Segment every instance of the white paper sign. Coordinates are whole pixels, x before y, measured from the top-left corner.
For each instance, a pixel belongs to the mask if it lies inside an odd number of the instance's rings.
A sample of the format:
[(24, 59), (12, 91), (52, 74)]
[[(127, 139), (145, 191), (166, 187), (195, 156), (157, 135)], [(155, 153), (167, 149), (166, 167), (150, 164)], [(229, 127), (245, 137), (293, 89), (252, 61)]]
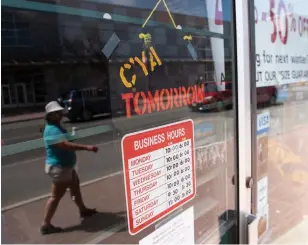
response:
[(303, 82), (308, 81), (308, 13), (307, 15), (308, 4), (307, 0), (279, 0), (274, 1), (270, 0), (259, 0), (255, 2), (255, 15), (256, 49), (256, 65), (257, 69), (256, 73), (257, 87), (271, 86)]
[(190, 244), (190, 245), (194, 244), (194, 211), (193, 206), (189, 208), (168, 222), (146, 237), (139, 241), (139, 245), (160, 245), (158, 244), (167, 245), (177, 245), (186, 244), (184, 245)]
[(258, 191), (258, 199), (257, 208), (258, 212), (264, 208), (268, 203), (268, 177), (266, 176), (259, 180), (257, 185)]

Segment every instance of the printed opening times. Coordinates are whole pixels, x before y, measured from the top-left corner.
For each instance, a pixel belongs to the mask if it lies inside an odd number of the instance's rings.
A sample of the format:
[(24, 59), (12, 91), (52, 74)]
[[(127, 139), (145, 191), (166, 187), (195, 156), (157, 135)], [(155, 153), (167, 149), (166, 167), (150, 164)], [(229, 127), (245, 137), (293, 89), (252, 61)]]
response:
[(169, 207), (175, 204), (179, 201), (192, 194), (193, 190), (192, 186), (193, 187), (190, 174), (186, 174), (188, 175), (184, 176), (188, 178), (183, 178), (176, 180), (173, 184), (173, 186), (177, 186), (172, 189), (167, 191), (167, 197), (168, 205)]
[[(174, 177), (178, 175), (183, 173), (183, 172), (188, 170), (191, 168), (187, 169), (187, 165), (189, 165), (188, 168), (191, 165), (192, 161), (191, 155), (187, 156), (184, 156), (186, 157), (175, 162), (172, 162), (172, 163), (165, 166), (167, 173), (167, 177), (168, 175), (168, 174), (173, 173), (173, 175)], [(169, 180), (169, 178), (166, 179)], [(171, 176), (170, 177), (171, 179)]]
[(172, 154), (176, 152), (180, 151), (186, 148), (190, 148), (191, 146), (191, 140), (189, 140), (191, 139), (187, 140), (174, 144), (171, 145), (164, 148), (164, 153), (165, 155)]
[[(141, 205), (140, 205), (133, 209), (133, 217), (134, 221), (138, 219), (143, 219), (148, 216), (145, 214), (148, 212), (152, 213), (153, 211), (154, 213), (163, 206), (163, 207), (168, 208), (176, 204), (187, 197), (193, 193), (193, 187), (192, 182), (193, 181), (190, 180), (183, 182), (178, 186), (166, 192), (151, 199), (150, 199), (146, 196), (142, 197), (148, 201)], [(159, 193), (158, 191), (157, 194)]]
[(166, 164), (168, 164), (179, 160), (185, 157), (187, 157), (191, 156), (191, 152), (190, 149), (187, 148), (187, 149), (171, 154), (166, 156), (165, 159)]
[[(187, 180), (182, 182), (181, 180), (177, 180), (177, 186), (170, 188), (167, 192), (163, 191), (166, 189), (166, 184), (160, 187), (163, 187), (155, 193), (156, 195), (151, 196), (151, 198), (149, 194), (147, 194), (140, 199), (146, 201), (142, 202), (138, 205), (133, 205), (133, 217), (136, 218), (142, 215), (144, 212), (157, 207), (158, 206), (164, 204), (168, 206), (166, 207), (169, 207), (175, 204), (193, 193), (193, 184), (190, 178)], [(136, 204), (136, 200), (139, 202), (140, 198), (139, 196), (138, 198), (132, 201)]]
[(187, 197), (191, 196), (194, 192), (193, 179), (193, 168), (192, 143), (191, 138), (178, 143), (169, 145), (166, 147), (128, 160), (128, 169), (130, 184), (132, 215), (134, 226), (137, 226), (147, 221), (162, 211), (171, 207), (180, 202)]
[(133, 169), (129, 171), (130, 179), (131, 189), (134, 189), (149, 182), (162, 176), (165, 176), (167, 182), (173, 179), (178, 177), (183, 174), (192, 169), (191, 164), (192, 164), (192, 160), (191, 156), (187, 156), (172, 163), (165, 165), (164, 159), (160, 159), (154, 162), (151, 162), (143, 166), (138, 169)]
[(171, 145), (168, 146), (158, 150), (154, 151), (129, 159), (128, 160), (129, 169), (133, 169), (139, 167), (152, 161), (154, 161), (165, 157), (169, 155), (179, 151), (183, 151), (184, 149), (191, 148), (191, 139), (182, 142)]
[(179, 168), (180, 167), (173, 169), (169, 173), (167, 169), (166, 180), (167, 183), (172, 182), (177, 179), (182, 179), (189, 178), (193, 177), (191, 175), (187, 176), (187, 173), (192, 173), (192, 168), (190, 164), (188, 163)]
[(146, 130), (133, 133), (124, 136), (121, 143), (125, 183), (125, 190), (127, 206), (128, 224), (128, 230), (131, 235), (138, 233), (173, 211), (195, 197), (196, 191), (194, 148), (194, 122), (190, 119), (164, 125)]
[(171, 181), (176, 178), (178, 178), (189, 171), (192, 171), (192, 166), (191, 168), (192, 160), (191, 151), (187, 150), (187, 155), (184, 154), (182, 158), (178, 159), (175, 161), (165, 165), (166, 160), (162, 159), (159, 159), (153, 162), (151, 162), (137, 169), (133, 169), (129, 171), (130, 176), (131, 190), (139, 187), (163, 176), (165, 176), (165, 181), (167, 182)]

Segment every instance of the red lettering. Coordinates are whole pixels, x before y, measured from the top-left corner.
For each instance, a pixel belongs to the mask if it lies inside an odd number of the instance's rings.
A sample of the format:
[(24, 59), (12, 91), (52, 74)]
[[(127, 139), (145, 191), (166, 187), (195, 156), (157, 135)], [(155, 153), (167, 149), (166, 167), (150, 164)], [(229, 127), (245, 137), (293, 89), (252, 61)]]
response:
[(154, 100), (152, 94), (149, 90), (148, 93), (148, 97), (147, 101), (148, 105), (148, 112), (150, 113), (156, 109), (156, 111), (160, 111), (159, 96), (159, 92), (160, 91), (156, 90), (154, 96)]
[(183, 103), (183, 101), (182, 103), (183, 99), (183, 98), (181, 94), (181, 88), (178, 88), (179, 98), (179, 104), (181, 108)]
[(192, 92), (191, 103), (198, 102), (197, 99), (197, 86), (195, 85), (196, 86), (192, 86)]
[(166, 109), (164, 103), (163, 103), (164, 89), (162, 89), (160, 93), (160, 108), (161, 106), (162, 110), (165, 110)]
[(179, 95), (177, 88), (175, 88), (173, 89), (175, 94), (174, 99), (174, 103), (177, 109), (178, 108), (180, 107), (180, 106), (178, 102), (180, 101), (178, 101)]
[(204, 96), (205, 98), (204, 91), (205, 91), (204, 84), (203, 84), (199, 87), (198, 88), (198, 97), (200, 101), (204, 101)]
[(172, 87), (170, 90), (170, 96), (169, 94), (170, 98), (170, 109), (173, 109), (173, 96)]
[(122, 94), (122, 100), (125, 100), (126, 108), (126, 114), (129, 119), (131, 116), (131, 110), (130, 99), (134, 98), (133, 97), (133, 93), (125, 93), (127, 94)]
[(195, 102), (202, 102), (204, 99), (204, 84), (202, 84), (201, 87), (198, 87), (196, 84), (193, 88), (193, 96), (192, 101), (193, 99), (192, 103)]
[(142, 197), (135, 200), (134, 203), (135, 206), (139, 204), (141, 204), (149, 199), (150, 195), (149, 194), (147, 195)]
[[(186, 105), (187, 105), (187, 96), (189, 96), (187, 92), (185, 87), (181, 87), (181, 91), (183, 92), (183, 96), (181, 96), (181, 103), (183, 98), (183, 104)], [(181, 105), (182, 107), (182, 102)]]
[[(138, 115), (142, 115), (146, 112), (147, 102), (146, 103), (147, 99), (146, 96), (143, 91), (142, 93), (141, 91), (141, 93), (137, 92), (134, 97), (134, 101), (133, 99), (134, 104), (134, 108), (136, 112)], [(139, 105), (139, 97), (141, 94), (143, 105), (142, 111), (140, 110)]]
[(154, 94), (150, 91), (146, 92), (127, 93), (121, 95), (123, 100), (125, 101), (125, 105), (127, 118), (131, 117), (132, 112), (131, 103), (133, 108), (137, 115), (142, 115), (146, 113), (151, 113), (156, 111), (173, 109), (174, 107), (179, 108), (183, 106), (191, 105), (194, 102), (199, 102), (204, 100), (204, 86), (203, 84), (199, 86), (197, 85), (192, 86), (175, 88), (168, 89), (156, 90)]
[(271, 35), (271, 41), (273, 44), (276, 40), (277, 36), (277, 32), (276, 21), (275, 23), (276, 17), (274, 12), (275, 4), (275, 0), (270, 0), (270, 18), (273, 24), (273, 31)]
[[(285, 5), (283, 1), (281, 0), (280, 1), (278, 7), (278, 26), (280, 39), (283, 44), (285, 44), (287, 43), (288, 35), (288, 24), (287, 13)], [(280, 20), (281, 14), (281, 10), (283, 10), (285, 14), (285, 31), (284, 36), (282, 33), (282, 29)]]
[[(163, 89), (161, 92), (161, 96), (162, 98), (161, 103), (164, 105), (161, 107), (164, 107), (164, 110), (168, 110), (170, 107), (170, 94), (168, 89)], [(166, 95), (165, 98), (165, 100), (163, 95), (163, 93), (164, 95), (164, 91)], [(166, 106), (164, 103), (166, 99), (167, 101)]]
[(187, 90), (187, 97), (186, 95), (187, 100), (187, 104), (190, 105), (193, 103), (195, 95), (194, 97), (194, 95), (193, 91), (194, 91), (192, 87), (190, 85)]
[[(271, 35), (271, 39), (272, 43), (276, 42), (277, 36), (277, 29), (278, 29), (279, 36), (282, 43), (285, 44), (287, 43), (288, 37), (288, 20), (286, 8), (283, 0), (280, 0), (278, 6), (278, 16), (277, 18), (274, 11), (276, 4), (275, 0), (269, 0), (270, 2), (270, 17), (273, 24), (273, 31)], [(281, 16), (281, 11), (283, 10), (285, 14), (284, 17), (285, 17), (284, 22), (284, 26), (285, 30), (284, 34), (282, 33)], [(278, 22), (278, 28), (277, 28), (276, 19)]]

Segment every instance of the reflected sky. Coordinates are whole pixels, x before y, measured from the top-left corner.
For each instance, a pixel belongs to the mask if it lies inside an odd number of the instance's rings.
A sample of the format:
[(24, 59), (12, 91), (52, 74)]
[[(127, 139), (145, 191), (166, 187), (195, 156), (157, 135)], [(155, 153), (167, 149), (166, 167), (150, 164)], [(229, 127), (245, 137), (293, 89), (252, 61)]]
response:
[[(211, 10), (209, 14), (205, 10), (207, 1), (216, 1), (221, 7), (222, 3), (226, 9), (230, 9), (231, 5), (231, 0), (191, 0), (187, 1), (179, 0), (166, 0), (167, 5), (172, 13), (177, 13), (201, 17), (207, 17), (214, 18), (215, 13), (215, 9)], [(84, 0), (87, 2), (103, 3), (129, 7), (136, 7), (144, 9), (153, 9), (159, 0), (102, 0)], [(231, 20), (231, 11), (227, 11), (223, 18), (226, 20)], [(163, 2), (161, 2), (156, 10), (163, 11), (165, 10)]]

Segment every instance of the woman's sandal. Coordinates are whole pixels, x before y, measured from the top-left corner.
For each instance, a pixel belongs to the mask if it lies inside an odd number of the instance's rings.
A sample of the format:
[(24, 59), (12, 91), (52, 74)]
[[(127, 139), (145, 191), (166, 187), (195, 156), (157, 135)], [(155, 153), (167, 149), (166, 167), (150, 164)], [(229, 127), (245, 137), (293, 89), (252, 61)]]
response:
[(83, 218), (90, 217), (98, 213), (96, 209), (87, 209), (84, 211), (80, 212), (80, 217)]
[(63, 231), (63, 229), (59, 227), (56, 227), (50, 224), (48, 225), (43, 225), (40, 227), (40, 231), (42, 235), (52, 234), (55, 233), (59, 233)]

